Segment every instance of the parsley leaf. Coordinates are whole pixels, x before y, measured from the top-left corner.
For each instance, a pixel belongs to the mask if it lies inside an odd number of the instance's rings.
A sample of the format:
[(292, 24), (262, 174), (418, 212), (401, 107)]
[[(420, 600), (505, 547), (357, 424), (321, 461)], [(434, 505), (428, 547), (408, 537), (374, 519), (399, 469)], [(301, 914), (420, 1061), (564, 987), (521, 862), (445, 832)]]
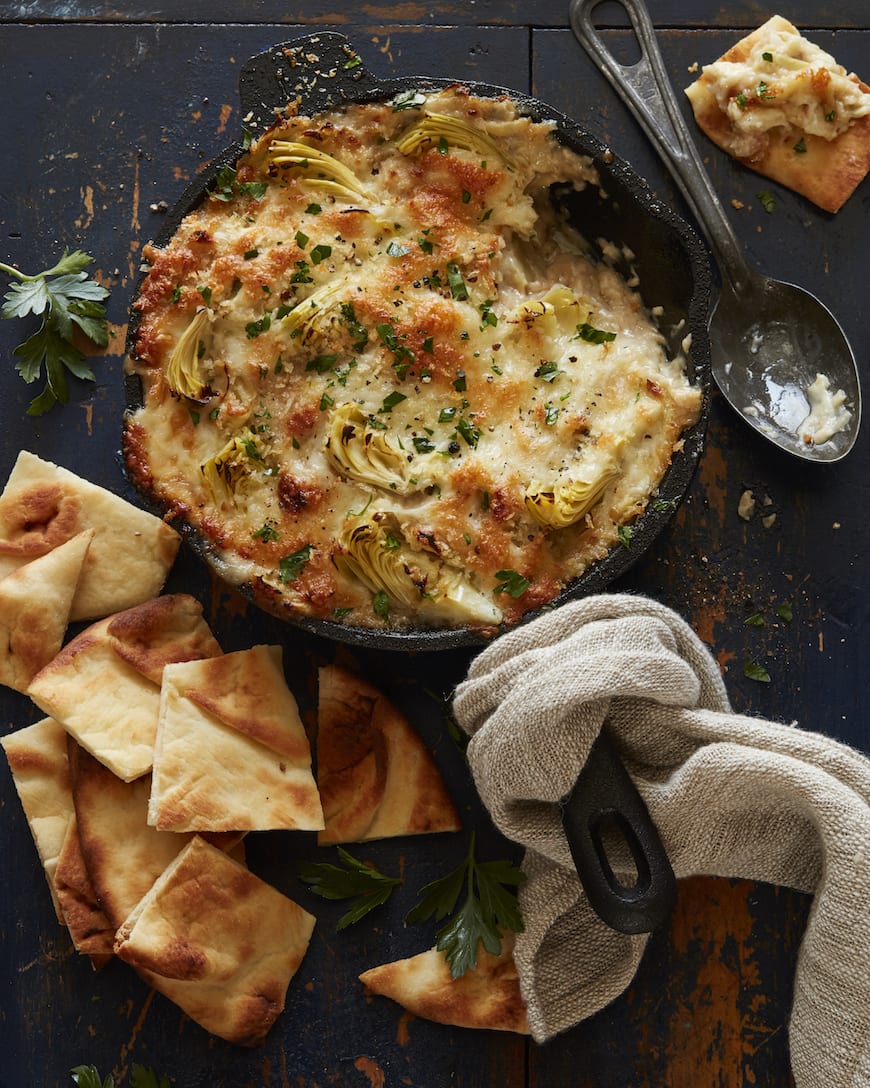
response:
[(87, 277), (85, 270), (94, 258), (79, 250), (70, 253), (67, 248), (57, 265), (33, 276), (24, 274), (8, 265), (0, 263), (0, 270), (19, 281), (9, 285), (0, 314), (2, 318), (23, 318), (33, 315), (42, 317), (41, 325), (32, 335), (15, 348), (16, 369), (26, 383), (31, 384), (45, 371), (46, 384), (42, 392), (28, 406), (27, 415), (41, 415), (57, 403), (65, 404), (68, 400), (67, 371), (82, 380), (94, 381), (95, 377), (82, 352), (72, 341), (76, 329), (99, 348), (108, 345), (108, 328), (104, 302), (109, 296), (108, 290)]
[(300, 878), (310, 885), (312, 892), (328, 900), (354, 899), (347, 912), (340, 918), (336, 928), (340, 930), (357, 922), (376, 907), (386, 902), (395, 887), (401, 884), (401, 878), (386, 876), (367, 863), (360, 861), (343, 848), (338, 846), (338, 853), (344, 867), (328, 863), (304, 863), (300, 868)]
[[(417, 903), (405, 917), (405, 923), (423, 922), (433, 917), (438, 922), (450, 916), (450, 920), (437, 933), (435, 946), (444, 953), (451, 970), (452, 977), (457, 978), (476, 966), (480, 942), (492, 956), (501, 953), (502, 930), (522, 931), (524, 927), (514, 888), (524, 882), (526, 874), (507, 860), (478, 862), (475, 856), (475, 833), (472, 832), (466, 858), (458, 867), (442, 877), (424, 886)], [(457, 911), (457, 904), (464, 891), (466, 897)]]
[(765, 683), (769, 683), (771, 678), (767, 670), (761, 665), (753, 661), (747, 661), (744, 666), (744, 675), (746, 678)]
[(283, 583), (295, 581), (311, 558), (314, 547), (310, 544), (306, 544), (295, 552), (281, 558), (279, 562), (279, 579)]
[(615, 340), (616, 333), (600, 330), (586, 322), (576, 325), (578, 335), (572, 338), (595, 344), (601, 344)]
[(135, 1062), (132, 1067), (131, 1080), (131, 1088), (171, 1088), (171, 1083), (168, 1077), (162, 1076), (158, 1076), (152, 1068), (144, 1066)]
[(82, 1065), (73, 1068), (70, 1072), (73, 1083), (80, 1088), (114, 1088), (114, 1079), (110, 1074), (103, 1080), (95, 1066), (91, 1065), (88, 1066)]
[(496, 577), (499, 581), (493, 591), (495, 593), (507, 592), (512, 597), (516, 599), (523, 595), (529, 587), (530, 581), (513, 569), (503, 569), (496, 572)]

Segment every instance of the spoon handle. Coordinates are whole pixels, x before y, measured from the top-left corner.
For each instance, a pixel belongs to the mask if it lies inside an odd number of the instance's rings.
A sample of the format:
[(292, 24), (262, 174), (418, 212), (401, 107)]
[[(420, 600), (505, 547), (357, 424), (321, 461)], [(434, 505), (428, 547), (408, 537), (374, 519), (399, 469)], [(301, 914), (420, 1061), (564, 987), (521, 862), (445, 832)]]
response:
[(753, 274), (748, 266), (737, 238), (708, 176), (680, 109), (672, 86), (666, 72), (650, 17), (642, 0), (616, 0), (628, 15), (641, 52), (641, 58), (633, 65), (623, 65), (611, 53), (598, 32), (593, 19), (593, 12), (602, 0), (571, 0), (569, 10), (571, 26), (576, 37), (629, 108), (671, 171), (708, 237), (722, 273), (739, 293), (746, 288)]

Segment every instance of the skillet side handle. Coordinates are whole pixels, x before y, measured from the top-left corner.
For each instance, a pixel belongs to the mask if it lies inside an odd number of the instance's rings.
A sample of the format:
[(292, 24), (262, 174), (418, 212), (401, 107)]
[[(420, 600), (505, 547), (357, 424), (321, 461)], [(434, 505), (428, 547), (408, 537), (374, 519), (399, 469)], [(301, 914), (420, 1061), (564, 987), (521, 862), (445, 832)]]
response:
[[(594, 744), (571, 792), (562, 804), (563, 825), (579, 878), (593, 908), (606, 924), (620, 932), (630, 934), (650, 932), (665, 923), (671, 915), (676, 897), (676, 878), (656, 828), (642, 799), (606, 733), (602, 731)], [(619, 836), (630, 851), (637, 874), (634, 884), (623, 884), (618, 880), (608, 859), (605, 837)]]
[(363, 101), (368, 97), (377, 97), (381, 84), (366, 68), (347, 37), (337, 32), (323, 31), (280, 44), (250, 58), (242, 68), (239, 78), (239, 90), (242, 124), (256, 135), (276, 124), (276, 111), (283, 111), (289, 103), (301, 100), (304, 112), (314, 115), (347, 101)]

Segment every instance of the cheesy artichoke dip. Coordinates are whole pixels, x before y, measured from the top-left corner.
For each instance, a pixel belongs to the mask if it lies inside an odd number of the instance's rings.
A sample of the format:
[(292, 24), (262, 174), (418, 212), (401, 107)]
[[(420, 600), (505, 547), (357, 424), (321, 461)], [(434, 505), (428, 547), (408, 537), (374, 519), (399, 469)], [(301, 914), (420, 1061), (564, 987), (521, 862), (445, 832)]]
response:
[(616, 545), (653, 496), (685, 428), (698, 418), (701, 393), (688, 382), (683, 358), (671, 359), (635, 288), (591, 252), (549, 199), (552, 184), (598, 184), (593, 165), (556, 141), (552, 126), (519, 115), (509, 99), (481, 99), (455, 87), (378, 104), (351, 105), (314, 117), (288, 115), (244, 151), (235, 168), (222, 170), (201, 206), (186, 216), (165, 248), (149, 246), (127, 366), (142, 381), (142, 403), (125, 421), (125, 459), (133, 482), (206, 543), (209, 559), (225, 580), (247, 588), (261, 606), (280, 615), (326, 618), (360, 626), (496, 628), (541, 605)]

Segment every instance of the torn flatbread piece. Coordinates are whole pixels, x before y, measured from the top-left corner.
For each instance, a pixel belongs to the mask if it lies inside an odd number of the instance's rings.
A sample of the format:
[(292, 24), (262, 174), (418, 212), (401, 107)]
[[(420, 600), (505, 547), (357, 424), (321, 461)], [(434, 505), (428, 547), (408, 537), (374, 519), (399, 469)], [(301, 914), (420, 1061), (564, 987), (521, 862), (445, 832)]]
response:
[(789, 21), (777, 15), (737, 43), (714, 63), (704, 66), (698, 79), (686, 89), (698, 126), (714, 143), (751, 169), (799, 193), (829, 212), (837, 212), (870, 170), (870, 87), (853, 73), (848, 73), (832, 56), (803, 37)]
[(6, 573), (51, 551), (86, 529), (93, 529), (95, 533), (70, 610), (71, 621), (95, 619), (129, 608), (159, 594), (177, 553), (181, 537), (167, 524), (109, 491), (83, 479), (68, 470), (24, 450), (19, 454), (0, 499), (0, 573)]
[(319, 670), (317, 772), (326, 828), (317, 835), (321, 844), (350, 843), (395, 836), (460, 830), (460, 818), (433, 757), (405, 716), (376, 687), (340, 666), (330, 665)]
[(173, 1001), (207, 1031), (235, 1044), (252, 1046), (261, 1043), (283, 1009), (288, 986), (304, 960), (316, 919), (287, 897), (196, 835), (168, 867), (119, 927), (114, 948), (119, 957), (136, 968), (150, 984)]
[[(70, 771), (81, 854), (98, 900), (114, 930), (118, 927), (192, 836), (159, 831), (147, 824), (150, 778), (146, 776), (128, 783), (123, 781), (78, 745), (70, 744)], [(227, 850), (236, 846), (241, 835), (213, 836), (213, 843)]]
[(312, 772), (310, 747), (294, 698), (284, 679), (280, 647), (261, 645), (208, 660), (169, 665), (164, 669), (158, 732), (155, 746), (149, 821), (159, 829), (177, 831), (210, 831), (288, 829), (315, 830), (323, 827), (322, 805)]
[(112, 958), (115, 930), (102, 909), (82, 855), (75, 817), (69, 823), (55, 872), (55, 889), (63, 918), (77, 952), (89, 956), (93, 967), (98, 971)]
[(26, 691), (33, 677), (60, 652), (70, 617), (70, 610), (84, 562), (93, 537), (93, 529), (78, 534), (49, 553), (30, 562), (0, 579), (0, 682), (20, 692)]
[(66, 732), (58, 722), (51, 718), (46, 718), (3, 737), (0, 742), (6, 754), (15, 787), (48, 882), (59, 922), (63, 919), (55, 889), (55, 874), (68, 828), (74, 817)]
[(503, 936), (501, 953), (494, 957), (480, 947), (477, 966), (454, 979), (443, 953), (434, 948), (409, 958), (371, 968), (358, 977), (370, 992), (391, 998), (414, 1015), (441, 1023), (462, 1027), (529, 1033), (525, 1004), (522, 999), (513, 954), (513, 933)]
[(219, 655), (221, 651), (202, 615), (201, 605), (186, 593), (159, 597), (94, 623), (69, 643), (34, 678), (27, 691), (31, 698), (47, 713), (58, 719), (79, 743), (124, 781), (132, 781), (151, 770), (160, 703), (160, 686), (163, 667), (169, 663)]

